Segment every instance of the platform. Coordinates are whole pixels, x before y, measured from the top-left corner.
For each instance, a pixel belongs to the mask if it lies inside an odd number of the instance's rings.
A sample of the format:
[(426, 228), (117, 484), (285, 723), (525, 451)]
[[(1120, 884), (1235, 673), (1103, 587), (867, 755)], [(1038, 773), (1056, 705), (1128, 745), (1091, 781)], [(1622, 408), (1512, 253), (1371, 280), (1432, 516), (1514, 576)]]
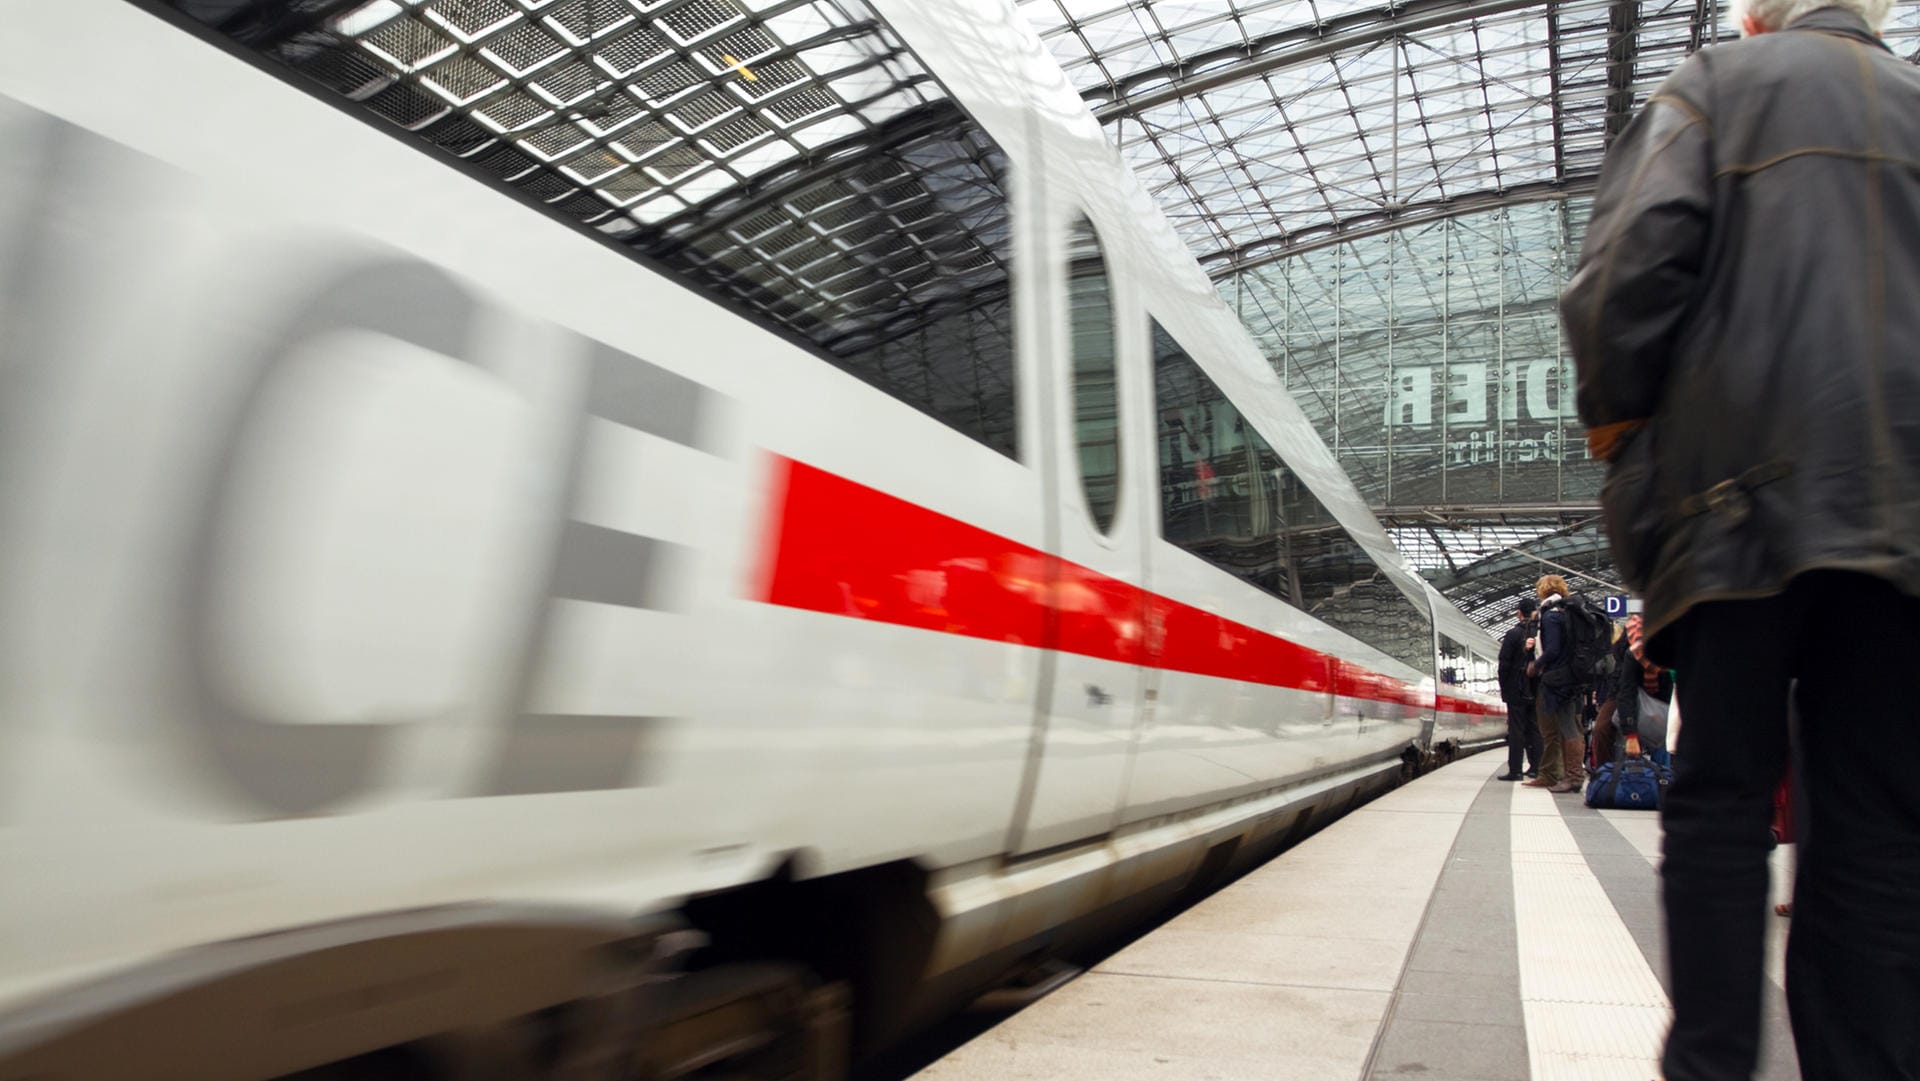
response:
[[(1413, 1077), (1431, 1081), (1650, 1081), (1669, 1016), (1658, 892), (1659, 820), (1648, 812), (1595, 812), (1576, 799), (1494, 780), (1505, 757), (1487, 753), (1451, 765), (1362, 807), (1117, 952), (1074, 981), (919, 1072), (920, 1081), (1203, 1079), (1210, 1081), (1375, 1081)], [(1765, 1048), (1759, 1079), (1797, 1079), (1782, 987), (1786, 919), (1772, 921)], [(1776, 894), (1785, 881), (1776, 856)]]

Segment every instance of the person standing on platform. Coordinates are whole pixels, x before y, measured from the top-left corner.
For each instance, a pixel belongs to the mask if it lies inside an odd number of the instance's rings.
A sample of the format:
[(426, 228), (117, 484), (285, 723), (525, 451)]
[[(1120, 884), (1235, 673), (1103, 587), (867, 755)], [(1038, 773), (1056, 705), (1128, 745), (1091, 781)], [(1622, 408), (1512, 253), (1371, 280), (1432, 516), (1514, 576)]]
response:
[[(1536, 734), (1541, 748), (1535, 777), (1525, 782), (1523, 786), (1554, 789), (1565, 781), (1564, 744), (1559, 735), (1558, 721), (1543, 706), (1539, 659), (1544, 647), (1547, 613), (1539, 609), (1539, 602), (1535, 599), (1534, 633), (1531, 639), (1530, 654), (1525, 672), (1534, 695), (1532, 705)], [(1556, 626), (1564, 626), (1564, 612), (1555, 612)]]
[[(1735, 0), (1744, 40), (1701, 50), (1678, 67), (1621, 133), (1605, 160), (1578, 268), (1561, 302), (1591, 454), (1612, 464), (1601, 500), (1619, 575), (1645, 599), (1645, 656), (1676, 673), (1686, 730), (1674, 747), (1674, 780), (1664, 798), (1663, 890), (1674, 1018), (1662, 1059), (1666, 1081), (1748, 1079), (1758, 1062), (1773, 795), (1792, 760), (1808, 824), (1795, 887), (1786, 989), (1802, 1074), (1809, 1081), (1920, 1078), (1920, 727), (1906, 674), (1920, 661), (1920, 303), (1920, 71), (1881, 42), (1889, 0)], [(1799, 731), (1789, 752), (1789, 682), (1798, 679)]]
[(1536, 706), (1544, 747), (1544, 760), (1539, 779), (1554, 793), (1580, 792), (1584, 787), (1584, 735), (1580, 728), (1580, 711), (1591, 688), (1577, 678), (1573, 670), (1574, 644), (1565, 603), (1572, 590), (1559, 574), (1540, 577), (1535, 590), (1540, 603), (1539, 616), (1538, 654), (1529, 667), (1529, 675), (1539, 679)]
[(1629, 646), (1625, 634), (1616, 634), (1611, 650), (1613, 671), (1596, 690), (1596, 698), (1601, 699), (1594, 722), (1589, 732), (1587, 764), (1590, 772), (1612, 760), (1617, 740), (1619, 719), (1618, 714), (1627, 704), (1622, 702), (1619, 674), (1630, 660), (1628, 653)]
[[(1503, 638), (1498, 661), (1498, 675), (1501, 696), (1508, 709), (1507, 747), (1508, 753), (1508, 770), (1498, 780), (1511, 782), (1539, 775), (1542, 744), (1534, 713), (1535, 687), (1526, 670), (1532, 658), (1537, 634), (1534, 616), (1538, 606), (1534, 598), (1522, 598), (1518, 607), (1515, 626), (1510, 627)], [(1522, 773), (1524, 756), (1526, 771)]]
[(1642, 616), (1629, 617), (1617, 668), (1613, 677), (1614, 723), (1618, 739), (1626, 741), (1626, 753), (1632, 755), (1645, 753), (1656, 762), (1670, 764), (1667, 748), (1667, 710), (1673, 696), (1673, 680), (1670, 672), (1647, 662), (1645, 657)]

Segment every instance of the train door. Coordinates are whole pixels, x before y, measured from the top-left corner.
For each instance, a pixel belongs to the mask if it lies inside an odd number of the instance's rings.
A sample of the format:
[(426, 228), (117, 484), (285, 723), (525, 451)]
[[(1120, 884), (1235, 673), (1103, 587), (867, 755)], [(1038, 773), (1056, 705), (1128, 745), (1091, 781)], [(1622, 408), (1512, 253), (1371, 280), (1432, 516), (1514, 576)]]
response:
[(1428, 645), (1425, 664), (1416, 666), (1423, 669), (1421, 682), (1416, 694), (1416, 713), (1419, 729), (1417, 744), (1424, 754), (1433, 751), (1442, 705), (1439, 679), (1443, 649), (1437, 623), (1433, 615), (1431, 595), (1423, 598), (1417, 603), (1426, 617)]
[(1139, 371), (1139, 342), (1119, 313), (1130, 310), (1111, 271), (1112, 255), (1089, 217), (1075, 205), (1050, 205), (1048, 333), (1037, 336), (1043, 341), (1045, 470), (1051, 559), (1048, 643), (1021, 806), (1017, 809), (1010, 849), (1014, 854), (1032, 853), (1109, 832), (1120, 809), (1143, 687), (1140, 663), (1145, 631), (1144, 508), (1133, 494), (1139, 487), (1141, 447), (1122, 433), (1142, 431), (1144, 400), (1127, 373)]

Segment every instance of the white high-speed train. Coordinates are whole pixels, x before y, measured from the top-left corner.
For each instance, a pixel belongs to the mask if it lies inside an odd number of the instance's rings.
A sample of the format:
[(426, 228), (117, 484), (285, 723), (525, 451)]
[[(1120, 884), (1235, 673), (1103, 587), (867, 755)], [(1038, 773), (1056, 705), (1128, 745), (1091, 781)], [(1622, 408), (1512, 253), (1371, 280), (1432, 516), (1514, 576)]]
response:
[(0, 1078), (268, 1078), (325, 1066), (344, 1076), (821, 1076), (987, 985), (1202, 891), (1432, 759), (1499, 740), (1505, 710), (1481, 693), (1494, 643), (1411, 570), (1009, 0), (0, 0), (0, 942)]

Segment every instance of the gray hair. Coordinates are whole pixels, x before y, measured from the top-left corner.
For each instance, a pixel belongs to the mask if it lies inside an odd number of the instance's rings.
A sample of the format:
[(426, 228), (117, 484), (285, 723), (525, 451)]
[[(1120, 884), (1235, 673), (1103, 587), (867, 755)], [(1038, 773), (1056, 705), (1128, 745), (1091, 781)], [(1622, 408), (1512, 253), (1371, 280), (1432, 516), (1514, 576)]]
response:
[(1824, 8), (1839, 8), (1860, 16), (1875, 33), (1880, 32), (1890, 14), (1891, 0), (1730, 0), (1732, 18), (1737, 23), (1748, 13), (1769, 29), (1776, 30), (1784, 28), (1802, 17)]

